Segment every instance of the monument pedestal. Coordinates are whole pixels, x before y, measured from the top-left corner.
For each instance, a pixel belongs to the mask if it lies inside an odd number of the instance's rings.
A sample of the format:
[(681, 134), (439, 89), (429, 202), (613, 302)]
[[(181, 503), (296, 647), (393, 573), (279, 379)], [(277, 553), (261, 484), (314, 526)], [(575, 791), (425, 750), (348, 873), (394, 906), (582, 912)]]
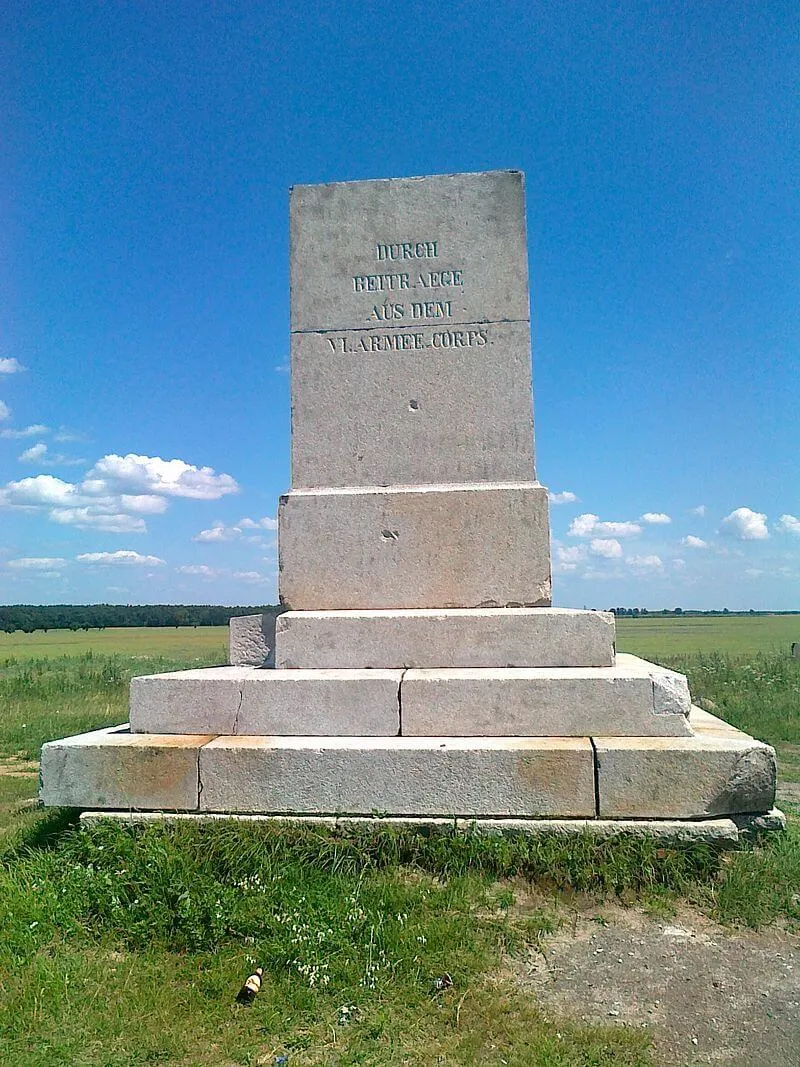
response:
[(643, 828), (668, 836), (730, 842), (740, 823), (774, 827), (775, 759), (774, 750), (692, 706), (686, 677), (633, 656), (615, 654), (613, 615), (551, 608), (548, 498), (534, 471), (527, 260), (522, 176), (515, 171), (303, 187), (292, 192), (292, 487), (279, 506), (279, 593), (286, 610), (271, 629), (259, 615), (231, 620), (230, 666), (135, 678), (131, 683), (130, 725), (51, 742), (42, 749), (43, 802), (110, 812), (180, 812), (202, 817), (249, 815), (339, 821), (367, 819), (483, 826), (487, 832), (597, 827), (602, 834)]

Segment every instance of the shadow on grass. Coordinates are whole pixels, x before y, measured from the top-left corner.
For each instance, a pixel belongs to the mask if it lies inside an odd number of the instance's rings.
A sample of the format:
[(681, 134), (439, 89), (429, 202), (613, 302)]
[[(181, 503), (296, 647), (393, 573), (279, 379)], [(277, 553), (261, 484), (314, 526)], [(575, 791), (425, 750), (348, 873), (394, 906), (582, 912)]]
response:
[(5, 853), (6, 860), (15, 856), (56, 850), (63, 842), (65, 836), (75, 830), (79, 824), (80, 810), (71, 808), (46, 809), (38, 813), (36, 818), (17, 828), (13, 839)]

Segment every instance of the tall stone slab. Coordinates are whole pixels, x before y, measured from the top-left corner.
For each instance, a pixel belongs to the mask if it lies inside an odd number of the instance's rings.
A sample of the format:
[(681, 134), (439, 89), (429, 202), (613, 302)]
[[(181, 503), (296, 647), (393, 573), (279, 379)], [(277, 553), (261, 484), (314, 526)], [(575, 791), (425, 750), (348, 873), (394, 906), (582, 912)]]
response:
[(546, 490), (535, 481), (524, 184), (520, 171), (493, 172), (294, 187), (291, 196), (292, 489), (279, 508), (279, 589), (282, 601), (294, 610), (538, 606), (550, 604), (549, 528)]

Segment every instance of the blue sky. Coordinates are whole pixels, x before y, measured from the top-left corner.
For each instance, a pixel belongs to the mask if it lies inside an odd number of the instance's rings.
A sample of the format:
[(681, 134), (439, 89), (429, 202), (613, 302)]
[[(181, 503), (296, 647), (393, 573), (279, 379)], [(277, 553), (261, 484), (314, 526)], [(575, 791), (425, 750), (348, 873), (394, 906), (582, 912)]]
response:
[(553, 494), (554, 603), (566, 605), (800, 609), (800, 453), (798, 427), (798, 16), (792, 2), (666, 3), (236, 3), (10, 2), (0, 16), (8, 46), (0, 87), (4, 253), (0, 261), (0, 602), (266, 602), (276, 598), (274, 513), (289, 483), (288, 190), (291, 184), (514, 167), (526, 171), (533, 326), (537, 474)]

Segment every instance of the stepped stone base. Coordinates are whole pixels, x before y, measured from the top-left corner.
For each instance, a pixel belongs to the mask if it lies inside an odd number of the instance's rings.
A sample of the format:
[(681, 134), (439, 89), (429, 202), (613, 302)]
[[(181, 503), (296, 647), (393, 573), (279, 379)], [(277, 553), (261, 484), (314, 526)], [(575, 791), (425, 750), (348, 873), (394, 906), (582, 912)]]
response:
[(42, 751), (42, 796), (44, 803), (85, 808), (274, 814), (371, 816), (377, 812), (392, 816), (530, 818), (694, 819), (743, 813), (765, 816), (774, 805), (776, 771), (774, 750), (694, 707), (694, 738), (528, 738), (290, 737), (132, 734), (123, 726), (45, 744)]
[[(550, 608), (491, 608), (485, 609), (352, 610), (342, 611), (286, 611), (275, 622), (275, 667), (280, 668), (390, 668), (394, 667), (449, 668), (559, 667), (610, 666), (614, 663), (615, 622), (612, 613)], [(259, 660), (234, 660), (230, 662), (264, 662), (264, 652)]]
[(134, 678), (131, 683), (130, 720), (134, 733), (201, 733), (253, 735), (513, 737), (584, 736), (692, 736), (688, 720), (690, 697), (685, 677), (638, 658), (620, 654), (614, 667), (472, 668), (386, 670), (380, 669), (269, 669), (229, 666), (175, 672)]

